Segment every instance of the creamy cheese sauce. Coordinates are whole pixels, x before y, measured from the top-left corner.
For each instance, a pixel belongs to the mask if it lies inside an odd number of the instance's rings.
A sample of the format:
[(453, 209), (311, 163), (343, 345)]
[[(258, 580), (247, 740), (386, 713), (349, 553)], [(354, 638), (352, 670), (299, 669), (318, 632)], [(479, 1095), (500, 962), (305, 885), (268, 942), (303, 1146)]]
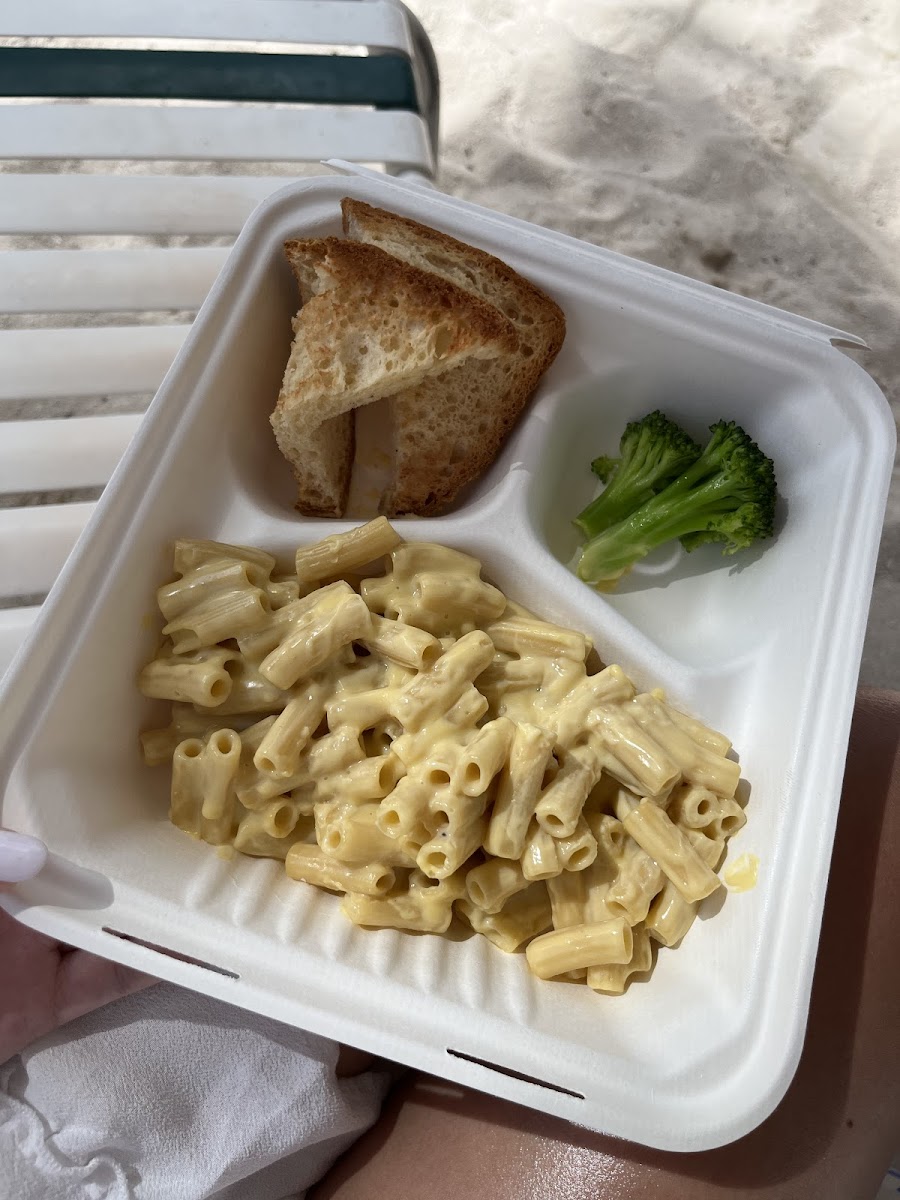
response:
[(745, 853), (737, 858), (724, 870), (722, 878), (730, 891), (739, 892), (745, 892), (755, 887), (758, 881), (759, 859), (755, 854)]

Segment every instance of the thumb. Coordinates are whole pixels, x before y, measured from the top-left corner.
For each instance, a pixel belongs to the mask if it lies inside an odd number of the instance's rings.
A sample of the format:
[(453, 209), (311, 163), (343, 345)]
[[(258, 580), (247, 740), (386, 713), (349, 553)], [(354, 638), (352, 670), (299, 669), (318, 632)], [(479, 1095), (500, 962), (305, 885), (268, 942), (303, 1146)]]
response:
[(0, 829), (0, 883), (18, 883), (32, 878), (43, 869), (47, 858), (47, 849), (43, 842), (31, 836), (7, 831)]

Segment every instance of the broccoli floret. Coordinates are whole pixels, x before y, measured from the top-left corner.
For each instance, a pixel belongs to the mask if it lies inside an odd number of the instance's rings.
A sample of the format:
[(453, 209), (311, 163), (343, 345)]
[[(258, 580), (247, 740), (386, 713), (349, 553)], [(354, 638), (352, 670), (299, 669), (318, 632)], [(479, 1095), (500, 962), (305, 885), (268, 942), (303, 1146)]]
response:
[(619, 465), (621, 459), (609, 456), (599, 456), (591, 462), (591, 470), (604, 484), (608, 483), (609, 478)]
[(593, 537), (626, 517), (673, 480), (700, 455), (700, 447), (677, 425), (658, 410), (639, 420), (627, 424), (620, 441), (620, 455), (618, 459), (602, 456), (592, 461), (591, 470), (608, 486), (575, 519), (576, 526), (588, 537)]
[(700, 456), (672, 482), (623, 519), (591, 539), (585, 547), (576, 570), (580, 578), (594, 584), (610, 584), (659, 545), (678, 537), (688, 552), (710, 541), (724, 542), (723, 554), (731, 554), (773, 534), (776, 486), (773, 463), (735, 422), (719, 422), (710, 427), (712, 437)]

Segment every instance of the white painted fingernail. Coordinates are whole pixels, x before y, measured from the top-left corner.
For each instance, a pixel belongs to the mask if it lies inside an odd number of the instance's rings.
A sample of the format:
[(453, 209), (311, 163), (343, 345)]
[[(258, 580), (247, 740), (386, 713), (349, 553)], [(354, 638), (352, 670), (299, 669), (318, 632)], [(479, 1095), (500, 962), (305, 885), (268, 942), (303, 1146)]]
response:
[(31, 836), (0, 830), (0, 882), (17, 883), (30, 879), (39, 873), (45, 865), (47, 857), (47, 849), (43, 842)]

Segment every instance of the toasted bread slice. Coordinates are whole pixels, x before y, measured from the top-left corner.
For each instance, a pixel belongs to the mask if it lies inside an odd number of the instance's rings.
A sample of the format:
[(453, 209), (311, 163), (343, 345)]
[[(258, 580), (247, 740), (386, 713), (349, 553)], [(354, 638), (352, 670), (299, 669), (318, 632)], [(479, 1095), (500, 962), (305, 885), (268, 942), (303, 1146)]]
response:
[(390, 397), (395, 449), (394, 482), (382, 501), (382, 511), (392, 515), (407, 513), (430, 515), (448, 506), (462, 488), (478, 477), (492, 463), (540, 379), (557, 354), (565, 337), (565, 317), (558, 305), (534, 285), (496, 257), (411, 220), (347, 197), (342, 202), (344, 232), (353, 240), (382, 248), (392, 255), (460, 287), (500, 310), (513, 323), (517, 336), (515, 349), (490, 361), (467, 361), (438, 379), (433, 376)]
[(471, 357), (487, 359), (510, 353), (517, 340), (511, 322), (490, 305), (448, 281), (422, 271), (376, 247), (334, 238), (288, 241), (285, 249), (305, 302), (292, 323), (295, 335), (280, 394), (271, 421), (279, 448), (292, 467), (298, 486), (297, 509), (311, 515), (341, 515), (345, 505), (353, 458), (353, 419), (351, 410), (453, 368)]

